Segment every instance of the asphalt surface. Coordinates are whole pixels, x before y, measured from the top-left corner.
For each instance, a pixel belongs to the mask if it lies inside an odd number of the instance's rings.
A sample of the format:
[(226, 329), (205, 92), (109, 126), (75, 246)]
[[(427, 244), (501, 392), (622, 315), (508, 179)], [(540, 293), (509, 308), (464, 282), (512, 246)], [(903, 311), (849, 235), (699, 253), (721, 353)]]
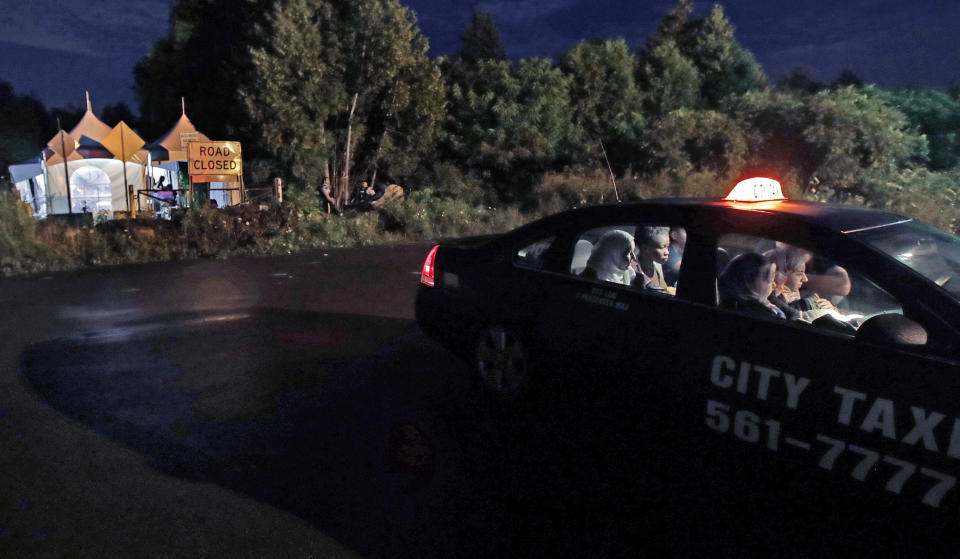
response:
[[(477, 397), (465, 365), (421, 334), (414, 321), (413, 303), (425, 245), (320, 252), (286, 257), (171, 263), (96, 270), (0, 281), (0, 305), (6, 310), (3, 363), (16, 365), (3, 378), (14, 389), (0, 407), (0, 439), (9, 442), (3, 461), (11, 485), (0, 493), (0, 544), (13, 556), (178, 556), (185, 548), (204, 556), (341, 556), (350, 550), (367, 557), (607, 556), (630, 554), (626, 526), (632, 502), (615, 502), (623, 484), (594, 454), (600, 420), (551, 406), (505, 409)], [(215, 501), (221, 494), (242, 499), (252, 518), (240, 524), (238, 508)], [(172, 480), (183, 494), (169, 503), (170, 489), (146, 489)], [(90, 511), (90, 494), (103, 501)], [(213, 495), (194, 498), (199, 488)]]
[(882, 549), (909, 556), (921, 543), (934, 550), (954, 529), (936, 526), (920, 534), (895, 529), (901, 523), (817, 494), (800, 500), (806, 492), (792, 470), (744, 473), (741, 460), (705, 463), (671, 454), (670, 435), (629, 391), (605, 396), (592, 374), (564, 375), (565, 390), (547, 391), (519, 406), (502, 406), (479, 397), (464, 363), (420, 333), (412, 315), (420, 268), (429, 246), (411, 245), (319, 252), (283, 257), (181, 262), (111, 268), (0, 281), (0, 557), (329, 557), (410, 558), (713, 556), (861, 556), (883, 534)]

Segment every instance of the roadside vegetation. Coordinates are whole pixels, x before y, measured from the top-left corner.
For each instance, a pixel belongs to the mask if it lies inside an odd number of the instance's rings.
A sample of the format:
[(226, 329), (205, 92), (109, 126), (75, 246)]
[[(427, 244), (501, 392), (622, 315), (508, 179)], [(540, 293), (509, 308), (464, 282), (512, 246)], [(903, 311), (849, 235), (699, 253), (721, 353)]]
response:
[[(102, 117), (134, 123), (145, 137), (157, 137), (178, 117), (182, 95), (198, 128), (210, 136), (243, 142), (247, 184), (265, 184), (281, 175), (287, 188), (282, 205), (190, 211), (177, 223), (149, 220), (107, 221), (92, 227), (70, 227), (48, 220), (37, 224), (11, 194), (0, 197), (0, 270), (5, 275), (96, 265), (246, 254), (284, 254), (309, 249), (412, 241), (504, 231), (540, 216), (580, 206), (656, 197), (724, 195), (736, 180), (755, 173), (778, 177), (789, 197), (890, 209), (956, 233), (960, 227), (960, 88), (883, 90), (846, 71), (829, 83), (800, 70), (772, 81), (737, 38), (721, 4), (695, 18), (693, 0), (678, 0), (649, 37), (598, 38), (578, 43), (556, 59), (509, 59), (492, 16), (479, 10), (462, 33), (460, 53), (430, 59), (414, 13), (398, 0), (253, 0), (249, 2), (178, 0), (172, 6), (170, 32), (135, 69), (141, 117), (136, 118), (123, 106), (107, 107)], [(68, 127), (81, 113), (69, 108), (47, 112), (30, 96), (17, 96), (0, 82), (0, 168), (36, 153), (51, 134), (50, 120), (58, 115)], [(402, 185), (406, 197), (373, 211), (330, 214), (320, 204), (319, 185), (327, 176), (338, 208), (361, 181)], [(237, 32), (225, 36), (216, 30), (225, 26)], [(205, 52), (202, 65), (190, 54)]]

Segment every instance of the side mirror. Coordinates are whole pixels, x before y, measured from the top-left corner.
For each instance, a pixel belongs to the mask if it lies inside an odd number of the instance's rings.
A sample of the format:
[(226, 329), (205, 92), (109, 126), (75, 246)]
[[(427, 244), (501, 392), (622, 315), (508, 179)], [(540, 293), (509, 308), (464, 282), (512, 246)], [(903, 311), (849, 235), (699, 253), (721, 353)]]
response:
[(890, 313), (874, 316), (863, 323), (858, 329), (856, 335), (857, 340), (880, 345), (922, 346), (926, 344), (928, 339), (926, 330), (919, 324), (899, 314)]

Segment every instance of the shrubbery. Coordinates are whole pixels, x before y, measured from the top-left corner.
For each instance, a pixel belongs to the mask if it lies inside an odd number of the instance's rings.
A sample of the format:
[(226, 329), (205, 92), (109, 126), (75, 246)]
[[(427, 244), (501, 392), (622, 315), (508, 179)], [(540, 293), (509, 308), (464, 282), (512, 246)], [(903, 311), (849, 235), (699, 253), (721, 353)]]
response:
[(384, 231), (396, 234), (407, 240), (432, 239), (473, 235), (506, 231), (518, 226), (526, 220), (515, 207), (497, 208), (471, 205), (460, 199), (446, 196), (434, 190), (426, 190), (413, 193), (398, 204), (390, 206), (381, 212), (381, 224)]
[[(190, 211), (178, 222), (148, 219), (102, 221), (93, 227), (78, 227), (54, 220), (35, 221), (28, 206), (20, 201), (15, 193), (0, 193), (0, 274), (5, 276), (92, 266), (198, 258), (223, 258), (233, 255), (289, 254), (310, 249), (363, 246), (505, 232), (538, 217), (578, 207), (616, 202), (609, 176), (599, 171), (584, 176), (571, 173), (546, 175), (537, 192), (540, 203), (535, 212), (525, 214), (510, 206), (496, 208), (463, 199), (463, 182), (454, 190), (427, 189), (410, 193), (403, 199), (373, 211), (329, 215), (313, 190), (290, 191), (283, 205), (245, 206)], [(870, 191), (884, 195), (872, 200), (853, 199), (849, 202), (898, 212), (955, 233), (960, 232), (960, 205), (959, 196), (960, 172), (934, 172), (912, 169), (900, 171), (893, 179), (877, 179)], [(618, 179), (617, 184), (621, 201), (673, 196), (681, 180), (666, 173), (645, 181)], [(732, 177), (705, 172), (688, 175), (688, 195), (717, 196), (727, 189)]]
[(327, 214), (313, 191), (291, 192), (284, 205), (244, 206), (190, 211), (178, 222), (150, 219), (111, 220), (90, 226), (71, 226), (56, 220), (35, 221), (28, 205), (19, 201), (16, 193), (0, 194), (0, 274), (7, 276), (34, 272), (75, 269), (80, 267), (199, 258), (223, 258), (233, 255), (288, 254), (310, 249), (361, 246), (481, 234), (509, 230), (532, 218), (512, 208), (497, 209), (472, 205), (460, 199), (432, 190), (424, 190), (380, 210), (363, 212), (348, 212), (344, 215)]
[(5, 275), (28, 273), (43, 270), (56, 260), (56, 255), (39, 242), (36, 235), (37, 224), (33, 217), (30, 206), (20, 201), (18, 194), (14, 192), (0, 192), (0, 274)]

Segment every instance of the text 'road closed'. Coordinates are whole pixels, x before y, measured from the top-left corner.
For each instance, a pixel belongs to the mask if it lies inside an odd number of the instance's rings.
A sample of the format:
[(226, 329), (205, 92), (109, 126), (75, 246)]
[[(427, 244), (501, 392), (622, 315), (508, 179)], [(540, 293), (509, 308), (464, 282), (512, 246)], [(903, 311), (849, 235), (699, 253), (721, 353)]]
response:
[(188, 150), (189, 158), (189, 175), (233, 175), (238, 176), (242, 174), (242, 166), (241, 147), (239, 142), (224, 141), (220, 142), (190, 142)]

